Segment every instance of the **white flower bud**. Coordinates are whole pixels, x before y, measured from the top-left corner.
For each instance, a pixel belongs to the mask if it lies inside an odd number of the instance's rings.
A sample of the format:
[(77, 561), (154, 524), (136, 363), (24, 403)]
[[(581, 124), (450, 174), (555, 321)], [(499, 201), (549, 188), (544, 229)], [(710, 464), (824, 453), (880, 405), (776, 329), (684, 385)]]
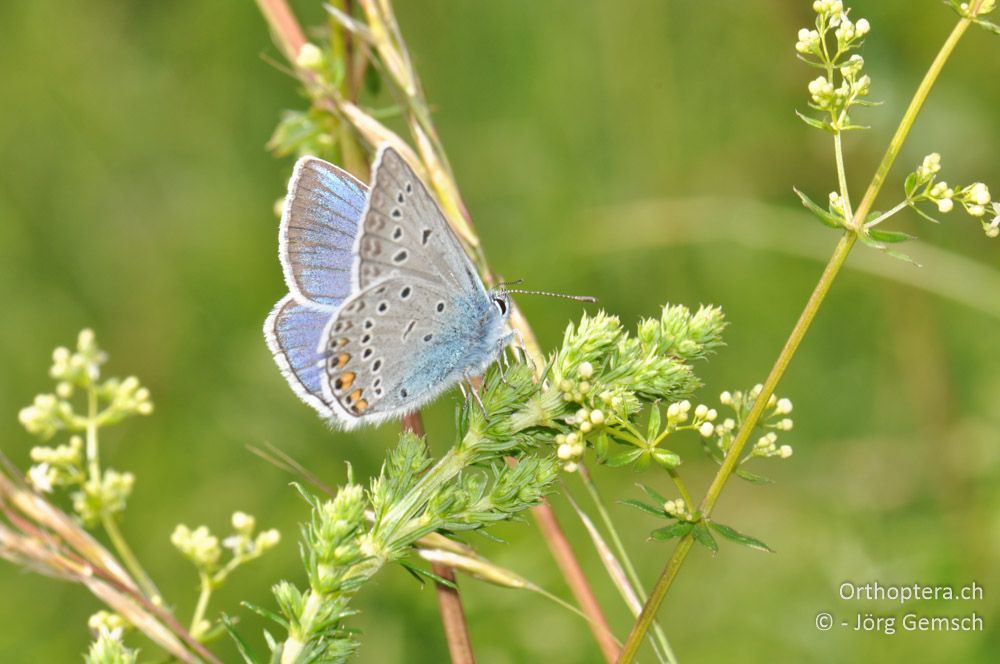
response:
[(600, 410), (596, 409), (591, 412), (590, 417), (590, 421), (595, 425), (600, 425), (604, 423), (605, 419), (604, 413)]
[(577, 373), (581, 379), (588, 379), (592, 377), (594, 371), (593, 366), (590, 362), (585, 361), (579, 365), (577, 369)]
[(870, 24), (868, 20), (864, 18), (860, 18), (855, 25), (855, 31), (858, 36), (862, 36), (866, 34), (870, 31)]
[(776, 413), (782, 415), (791, 413), (793, 409), (793, 405), (790, 399), (786, 398), (782, 398), (778, 400), (775, 410)]
[(728, 405), (732, 404), (733, 400), (732, 394), (728, 391), (723, 391), (720, 395), (719, 400), (722, 405)]
[(572, 447), (565, 443), (558, 446), (557, 453), (557, 457), (561, 460), (568, 460), (573, 457), (572, 451)]
[(792, 456), (793, 452), (791, 445), (782, 445), (779, 449), (779, 456), (784, 459)]
[(310, 43), (305, 43), (300, 49), (296, 59), (296, 65), (304, 69), (316, 69), (322, 66), (324, 61), (324, 55), (320, 48), (315, 45)]
[(569, 462), (563, 465), (563, 470), (568, 473), (575, 473), (578, 469), (578, 464), (575, 462)]
[(588, 433), (592, 428), (593, 426), (589, 419), (580, 423), (579, 427), (582, 433)]
[(708, 407), (703, 404), (699, 404), (695, 409), (695, 417), (700, 419), (704, 419), (708, 412)]
[(714, 425), (710, 422), (706, 421), (701, 424), (699, 428), (699, 432), (703, 437), (707, 438), (713, 435), (714, 431)]
[(943, 198), (937, 201), (937, 205), (939, 212), (943, 213), (947, 213), (951, 211), (954, 206), (954, 201), (950, 198)]

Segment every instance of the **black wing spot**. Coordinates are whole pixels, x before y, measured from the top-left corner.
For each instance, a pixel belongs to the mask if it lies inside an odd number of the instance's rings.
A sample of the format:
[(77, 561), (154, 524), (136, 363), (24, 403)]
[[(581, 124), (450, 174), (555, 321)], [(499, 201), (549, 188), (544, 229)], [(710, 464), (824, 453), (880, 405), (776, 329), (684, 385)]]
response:
[(372, 329), (374, 325), (374, 321), (371, 319), (366, 319), (363, 325), (364, 329), (368, 330)]
[(377, 311), (381, 314), (385, 313), (388, 309), (388, 304), (385, 300), (381, 301), (377, 307)]
[(374, 292), (379, 295), (385, 293), (387, 287), (386, 286), (382, 286), (377, 289)]
[(403, 332), (402, 336), (402, 340), (406, 341), (405, 340), (408, 335), (413, 329), (416, 323), (415, 319), (408, 322), (408, 323)]
[(381, 397), (383, 393), (383, 392), (382, 388), (378, 387), (374, 388), (374, 390), (375, 396)]
[(400, 292), (400, 298), (405, 299), (409, 298), (412, 292), (411, 286), (405, 286)]
[(399, 392), (399, 393), (402, 398), (406, 398), (408, 396), (408, 392), (405, 388), (401, 388)]
[(361, 344), (366, 345), (364, 344), (368, 344), (371, 340), (371, 338), (372, 338), (370, 334), (365, 334), (361, 339)]
[(397, 240), (401, 239), (403, 235), (403, 231), (400, 226), (396, 226), (393, 231), (392, 235), (392, 239)]
[(369, 359), (373, 353), (373, 349), (369, 347), (364, 350), (362, 354), (362, 358), (365, 359)]
[(440, 313), (444, 311), (445, 307), (445, 303), (442, 301), (437, 303), (436, 307), (436, 311)]
[(404, 196), (402, 192), (397, 193), (397, 201), (400, 205), (404, 203)]
[(377, 359), (372, 365), (372, 372), (374, 373), (379, 371), (382, 365), (382, 359)]
[(408, 252), (404, 249), (396, 253), (392, 258), (394, 263), (402, 263), (406, 261), (408, 257)]
[(427, 245), (429, 239), (432, 233), (431, 229), (424, 229), (422, 232), (422, 245)]
[(413, 189), (412, 184), (411, 182), (406, 182), (405, 186), (405, 190), (407, 194), (408, 194), (412, 193)]
[(424, 341), (427, 342), (431, 341), (433, 337), (433, 335), (431, 334), (426, 334), (423, 338)]
[(400, 209), (398, 208), (394, 208), (391, 212), (391, 216), (395, 219), (399, 219), (402, 217), (402, 213)]

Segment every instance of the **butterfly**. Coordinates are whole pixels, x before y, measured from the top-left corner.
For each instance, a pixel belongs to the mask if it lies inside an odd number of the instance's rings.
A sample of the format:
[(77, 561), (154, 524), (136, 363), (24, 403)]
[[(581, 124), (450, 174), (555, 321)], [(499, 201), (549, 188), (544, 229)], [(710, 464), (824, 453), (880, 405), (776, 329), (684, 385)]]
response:
[(277, 364), (295, 394), (333, 424), (347, 430), (363, 424), (378, 424), (412, 412), (463, 380), (483, 372), (500, 354), (516, 333), (509, 329), (510, 299), (504, 290), (487, 290), (429, 190), (395, 148), (383, 144), (373, 164), (370, 189), (347, 172), (319, 158), (303, 157), (296, 163), (286, 196), (279, 232), (279, 256), (289, 293), (276, 303), (264, 324), (264, 336)]

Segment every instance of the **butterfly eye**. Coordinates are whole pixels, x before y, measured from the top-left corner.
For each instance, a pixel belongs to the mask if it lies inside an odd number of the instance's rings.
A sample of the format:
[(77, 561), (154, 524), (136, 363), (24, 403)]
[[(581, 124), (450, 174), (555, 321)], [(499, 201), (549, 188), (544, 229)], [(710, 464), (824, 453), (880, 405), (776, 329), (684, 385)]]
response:
[(506, 315), (508, 306), (505, 298), (498, 296), (493, 297), (493, 302), (496, 307), (501, 315), (502, 316)]

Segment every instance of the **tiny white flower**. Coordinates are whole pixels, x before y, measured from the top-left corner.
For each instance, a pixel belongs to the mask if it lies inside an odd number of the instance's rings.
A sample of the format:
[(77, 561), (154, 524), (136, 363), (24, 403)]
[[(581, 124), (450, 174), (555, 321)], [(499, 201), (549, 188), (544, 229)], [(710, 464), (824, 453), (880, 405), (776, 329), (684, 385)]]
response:
[(54, 474), (48, 463), (41, 463), (30, 467), (28, 474), (28, 479), (35, 490), (41, 493), (52, 493), (53, 487)]
[(708, 412), (708, 407), (703, 404), (699, 404), (695, 409), (695, 417), (701, 419), (705, 418)]
[(982, 205), (974, 204), (966, 206), (967, 211), (971, 216), (980, 217), (985, 214), (985, 207)]
[(572, 451), (572, 447), (568, 444), (565, 443), (558, 446), (557, 455), (560, 460), (568, 460), (573, 457)]
[(733, 402), (732, 394), (728, 391), (723, 391), (720, 395), (719, 400), (722, 405), (729, 405)]
[(707, 438), (713, 435), (714, 431), (714, 425), (710, 422), (706, 421), (701, 424), (699, 428), (699, 432), (703, 437)]
[(578, 464), (575, 462), (569, 462), (563, 465), (563, 470), (568, 473), (575, 473), (578, 469)]
[(714, 409), (709, 409), (705, 417), (709, 421), (715, 421), (718, 415), (718, 412)]
[(948, 213), (953, 209), (954, 205), (952, 198), (941, 198), (937, 203), (938, 210), (942, 213)]
[(588, 433), (592, 428), (593, 426), (589, 419), (580, 423), (579, 428), (580, 426), (580, 431), (584, 433)]
[(605, 419), (604, 413), (600, 409), (596, 409), (591, 412), (590, 417), (590, 421), (595, 425), (600, 425), (604, 423)]
[(868, 20), (863, 17), (856, 22), (855, 26), (855, 30), (858, 36), (862, 36), (866, 34), (870, 31), (870, 24)]
[(580, 377), (584, 379), (588, 379), (592, 377), (594, 371), (593, 366), (590, 362), (585, 361), (579, 365), (577, 369), (577, 373)]
[(793, 409), (793, 405), (790, 399), (786, 398), (782, 398), (778, 400), (777, 405), (775, 411), (779, 414), (787, 414), (791, 413)]
[(793, 448), (789, 445), (782, 445), (779, 449), (779, 454), (780, 458), (789, 458), (793, 453)]

